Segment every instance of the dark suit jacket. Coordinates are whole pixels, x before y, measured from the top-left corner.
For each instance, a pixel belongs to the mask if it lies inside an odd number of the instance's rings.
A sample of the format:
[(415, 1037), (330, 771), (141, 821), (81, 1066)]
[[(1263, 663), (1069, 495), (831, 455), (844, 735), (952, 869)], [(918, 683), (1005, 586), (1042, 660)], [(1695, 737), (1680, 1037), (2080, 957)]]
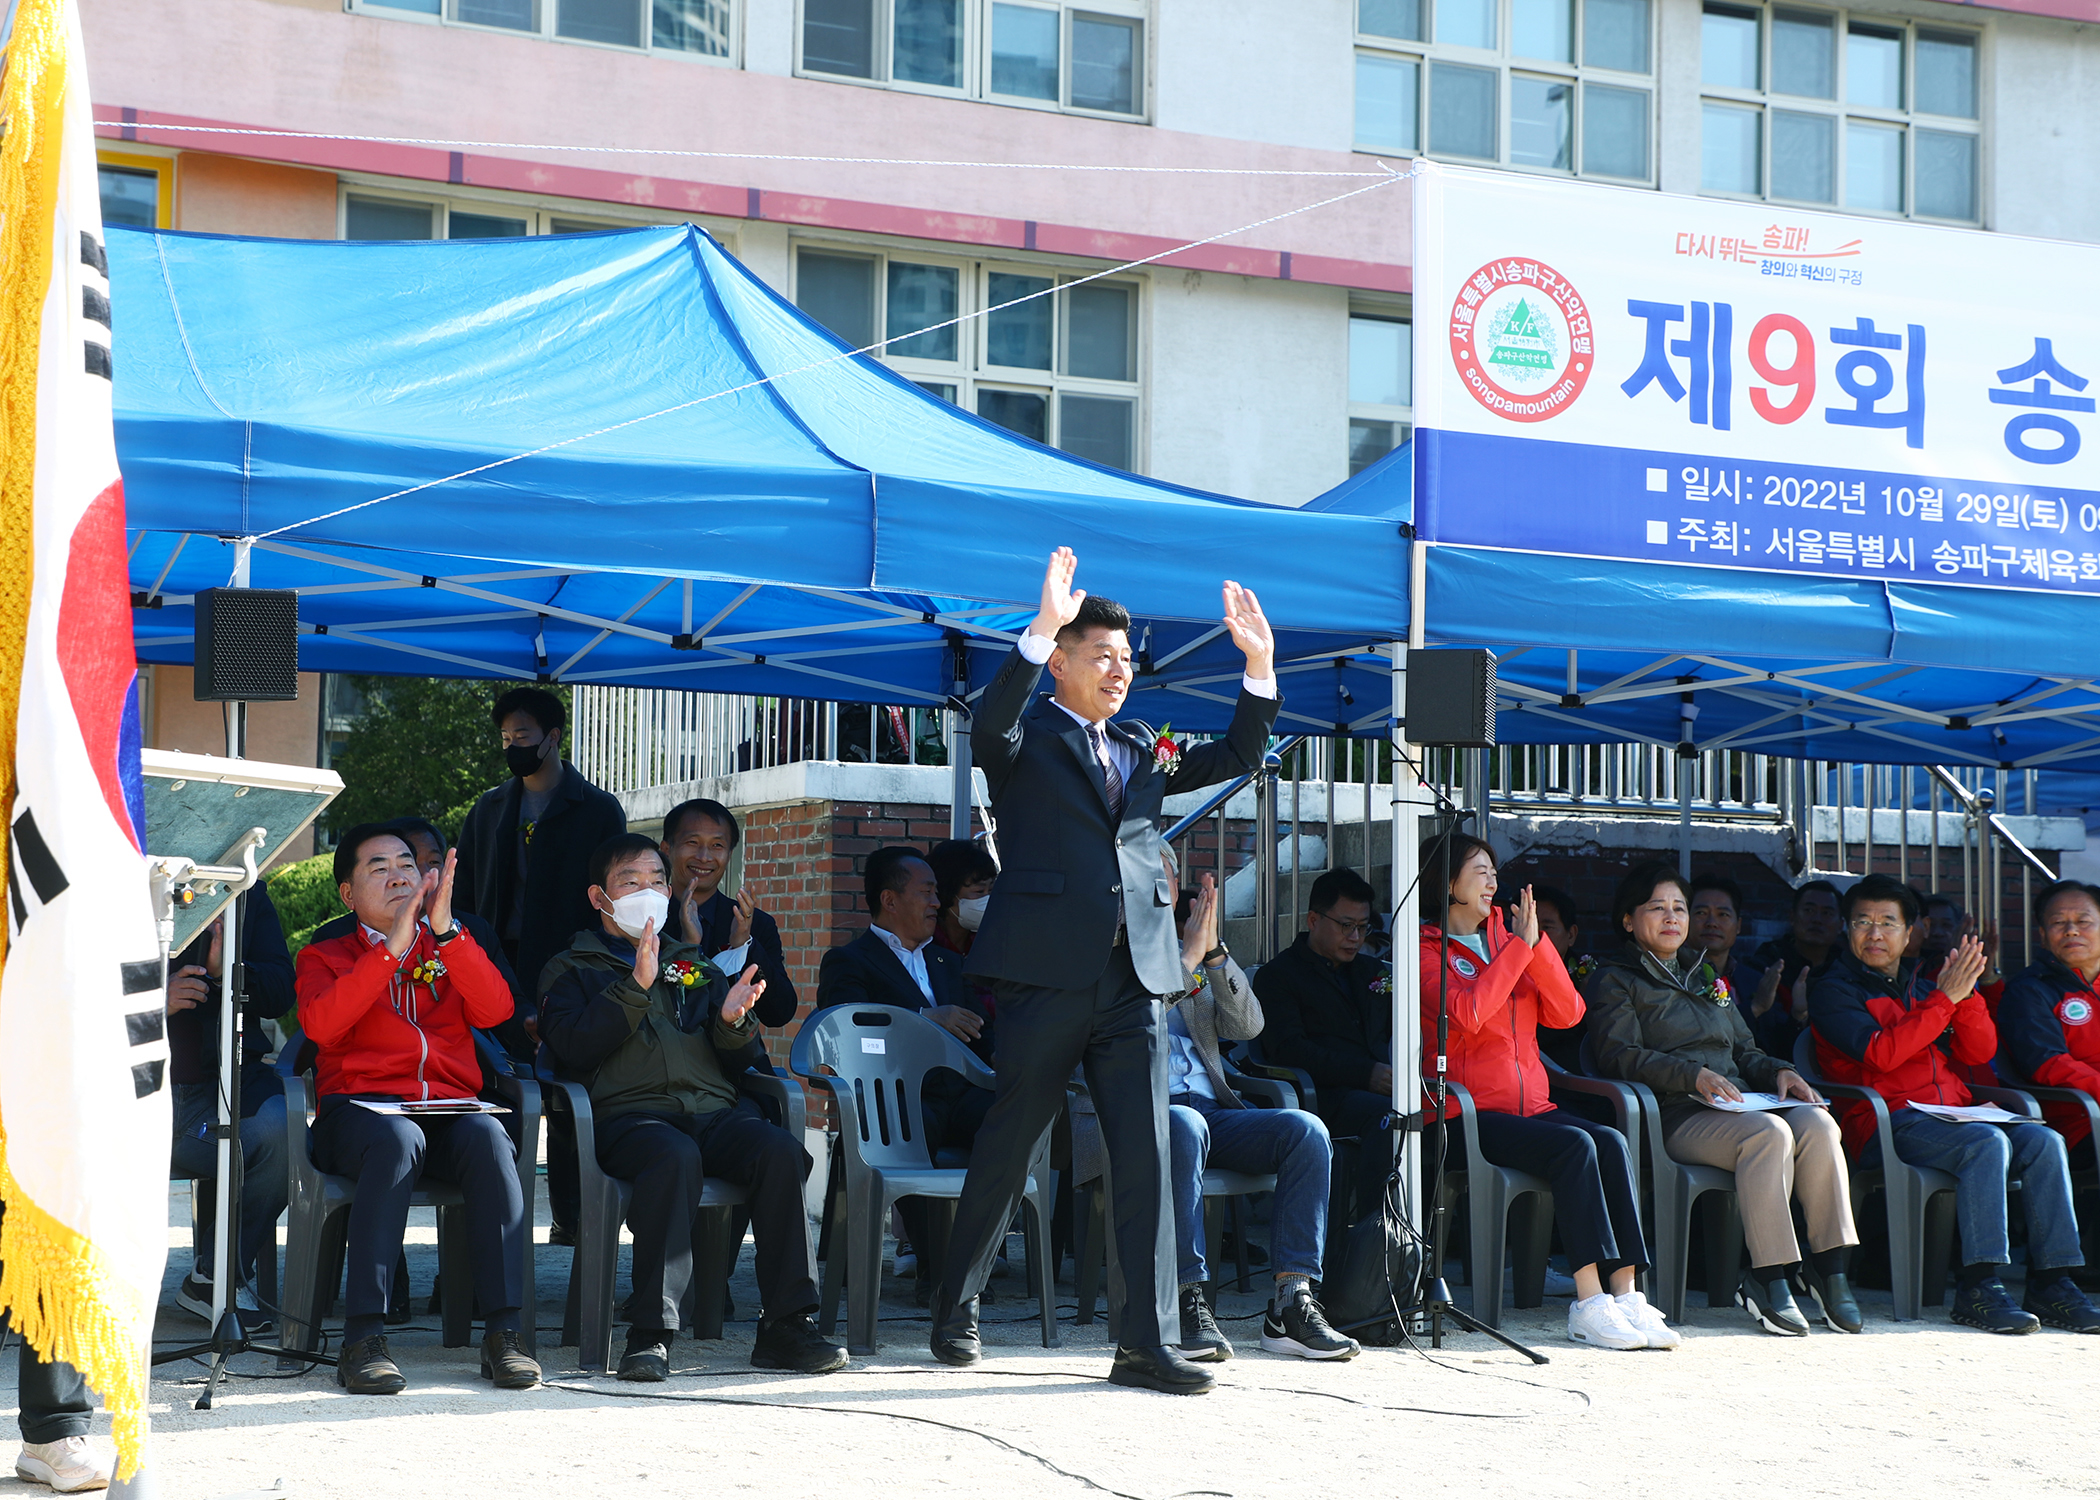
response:
[(881, 1004), (913, 1011), (951, 1005), (973, 1012), (987, 1023), (977, 1042), (968, 1045), (990, 1067), (993, 1059), (993, 1038), (989, 1015), (974, 997), (957, 956), (934, 942), (922, 949), (935, 999), (929, 1004), (913, 978), (889, 946), (871, 929), (845, 944), (830, 949), (820, 964), (818, 1009), (857, 1004)]
[[(262, 1019), (282, 1016), (296, 1004), (293, 966), (279, 918), (264, 883), (259, 882), (237, 898), (236, 922), (244, 991), (241, 1054), (244, 1063), (264, 1057), (271, 1046)], [(212, 980), (207, 1001), (166, 1017), (171, 1082), (178, 1084), (209, 1083), (218, 1078), (220, 981)], [(184, 952), (170, 959), (170, 975), (185, 966), (205, 966), (209, 957), (210, 931), (209, 925)], [(244, 1105), (259, 1105), (262, 1096), (244, 1098)]]
[[(589, 783), (573, 765), (565, 762), (561, 781), (535, 829), (520, 913), (519, 935), (513, 967), (525, 993), (536, 1003), (540, 973), (549, 961), (569, 947), (578, 931), (603, 929), (587, 898), (589, 857), (603, 841), (627, 830), (624, 812), (615, 797)], [(466, 818), (459, 836), (454, 908), (483, 917), (500, 936), (516, 879), (516, 842), (522, 783), (513, 778), (483, 794)]]
[[(800, 1000), (785, 965), (783, 947), (775, 919), (762, 909), (754, 909), (751, 931), (751, 949), (745, 962), (757, 965), (767, 988), (754, 1010), (760, 1024), (781, 1028), (792, 1022)], [(697, 945), (704, 956), (712, 960), (727, 946), (735, 923), (735, 902), (719, 888), (699, 909), (701, 931)], [(674, 896), (673, 923), (680, 922), (678, 903)], [(740, 973), (727, 976), (734, 984)]]
[(1137, 750), (1119, 826), (1110, 820), (1104, 776), (1080, 724), (1047, 698), (1030, 703), (1042, 671), (1013, 650), (984, 694), (972, 726), (972, 753), (990, 788), (1003, 869), (966, 964), (971, 975), (1069, 991), (1093, 984), (1109, 964), (1119, 914), (1127, 926), (1132, 962), (1140, 982), (1155, 994), (1175, 994), (1185, 987), (1157, 824), (1164, 796), (1199, 789), (1257, 768), (1280, 703), (1241, 692), (1226, 738), (1188, 746), (1170, 775), (1155, 768), (1150, 728), (1110, 723), (1109, 732)]
[(1348, 967), (1338, 966), (1315, 954), (1302, 933), (1291, 947), (1256, 972), (1253, 983), (1267, 1021), (1261, 1044), (1269, 1063), (1304, 1069), (1318, 1089), (1368, 1089), (1373, 1065), (1391, 1063), (1392, 997), (1373, 993), (1371, 986), (1388, 972), (1384, 964), (1361, 953)]

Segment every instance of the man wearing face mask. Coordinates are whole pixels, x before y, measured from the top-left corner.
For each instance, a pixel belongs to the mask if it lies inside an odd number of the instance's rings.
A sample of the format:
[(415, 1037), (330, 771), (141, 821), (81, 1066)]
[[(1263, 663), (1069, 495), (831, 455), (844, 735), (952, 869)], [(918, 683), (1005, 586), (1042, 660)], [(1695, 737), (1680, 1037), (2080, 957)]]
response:
[(592, 1098), (599, 1165), (633, 1186), (628, 1222), (634, 1245), (627, 1345), (616, 1374), (627, 1381), (663, 1381), (693, 1263), (693, 1224), (706, 1176), (722, 1177), (747, 1189), (763, 1312), (751, 1361), (754, 1367), (820, 1374), (844, 1366), (847, 1353), (820, 1337), (812, 1316), (818, 1305), (802, 1192), (810, 1161), (798, 1138), (771, 1121), (734, 1087), (735, 1056), (760, 1034), (755, 1011), (766, 987), (754, 963), (734, 983), (689, 943), (659, 936), (670, 914), (669, 879), (659, 846), (641, 834), (622, 834), (603, 842), (589, 858), (587, 896), (599, 922), (550, 963), (542, 975), (541, 1036), (565, 1074), (583, 1083)]
[(559, 698), (543, 688), (521, 687), (504, 692), (493, 704), (492, 716), (512, 779), (482, 795), (460, 829), (457, 904), (492, 923), (523, 991), (536, 994), (542, 969), (578, 931), (598, 925), (585, 895), (590, 854), (605, 840), (626, 830), (625, 814), (615, 797), (589, 783), (561, 754), (567, 716)]

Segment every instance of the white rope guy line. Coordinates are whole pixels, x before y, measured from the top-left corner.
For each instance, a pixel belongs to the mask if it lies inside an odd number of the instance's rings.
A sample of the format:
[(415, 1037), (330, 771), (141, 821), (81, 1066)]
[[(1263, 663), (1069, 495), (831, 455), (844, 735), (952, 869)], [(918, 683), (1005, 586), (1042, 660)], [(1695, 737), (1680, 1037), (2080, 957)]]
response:
[[(258, 534), (253, 540), (263, 541), (303, 527), (312, 526), (373, 506), (506, 466), (733, 395), (867, 354), (878, 353), (891, 339), (873, 343), (554, 442)], [(1137, 268), (1410, 179), (1412, 172), (1395, 172), (1388, 168), (1385, 175), (1366, 185), (1085, 276), (917, 330), (914, 336), (956, 326), (1018, 305)]]
[(333, 141), (431, 147), (453, 150), (563, 152), (735, 161), (872, 166), (941, 167), (1036, 171), (1092, 171), (1146, 174), (1221, 175), (1244, 177), (1316, 178), (1376, 178), (1377, 173), (1345, 169), (1276, 169), (1025, 162), (1000, 162), (736, 152), (605, 145), (483, 141), (241, 127), (167, 124), (96, 118), (93, 125), (123, 130), (190, 133), (287, 140)]

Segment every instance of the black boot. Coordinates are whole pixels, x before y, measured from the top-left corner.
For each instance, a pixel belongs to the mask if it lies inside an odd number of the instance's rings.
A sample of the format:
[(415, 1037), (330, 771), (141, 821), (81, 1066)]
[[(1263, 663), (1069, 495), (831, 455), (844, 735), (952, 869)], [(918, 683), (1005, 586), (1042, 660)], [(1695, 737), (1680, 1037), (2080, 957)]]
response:
[(957, 1304), (944, 1286), (936, 1293), (930, 1342), (933, 1354), (944, 1363), (955, 1366), (969, 1366), (981, 1359), (981, 1343), (978, 1327), (978, 1299), (973, 1297)]

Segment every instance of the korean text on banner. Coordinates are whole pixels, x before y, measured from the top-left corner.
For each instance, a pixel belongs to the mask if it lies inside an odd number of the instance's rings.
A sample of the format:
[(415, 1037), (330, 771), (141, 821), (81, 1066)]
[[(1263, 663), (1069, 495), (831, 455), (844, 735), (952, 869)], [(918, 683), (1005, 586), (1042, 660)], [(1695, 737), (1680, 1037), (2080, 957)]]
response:
[(0, 578), (0, 822), (8, 907), (0, 980), (0, 1292), (16, 1330), (46, 1358), (74, 1364), (110, 1408), (122, 1475), (135, 1473), (143, 1449), (150, 1328), (165, 1264), (168, 1103), (162, 967), (143, 851), (135, 660), (131, 638), (122, 494), (113, 441), (111, 320), (87, 79), (75, 0), (19, 0), (0, 9), (6, 28), (0, 98)]
[(1540, 553), (2100, 594), (2100, 315), (2074, 293), (2100, 276), (2100, 247), (1424, 165), (1416, 171), (1416, 414), (1418, 530), (1424, 540)]

